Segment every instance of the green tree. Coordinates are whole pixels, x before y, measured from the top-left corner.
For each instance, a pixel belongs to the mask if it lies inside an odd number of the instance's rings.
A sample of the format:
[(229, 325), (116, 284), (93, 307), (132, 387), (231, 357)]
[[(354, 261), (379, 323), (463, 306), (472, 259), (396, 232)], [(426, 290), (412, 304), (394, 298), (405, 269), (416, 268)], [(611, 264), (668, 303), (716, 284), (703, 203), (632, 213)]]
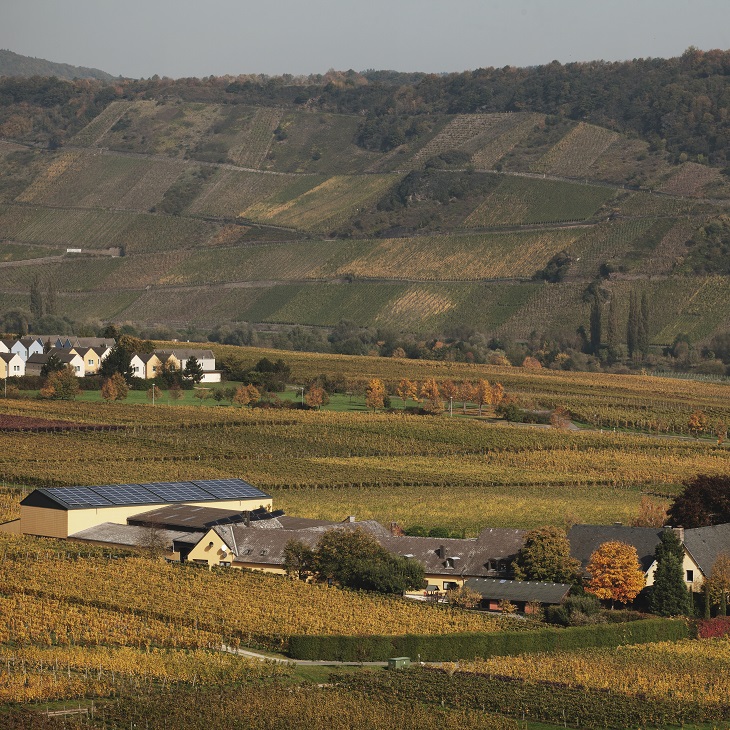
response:
[(285, 571), (288, 576), (296, 578), (300, 580), (306, 580), (313, 575), (314, 569), (314, 551), (301, 541), (293, 539), (287, 542), (284, 548), (283, 556), (284, 560), (283, 565)]
[(648, 297), (646, 292), (642, 292), (640, 308), (638, 314), (637, 340), (636, 344), (639, 351), (644, 358), (649, 354), (649, 341), (650, 335), (649, 331), (650, 323), (650, 317)]
[(636, 293), (632, 291), (630, 295), (629, 310), (627, 324), (626, 340), (628, 353), (630, 358), (634, 356), (638, 348), (639, 326), (639, 308)]
[(421, 589), (424, 585), (424, 568), (416, 561), (391, 554), (381, 546), (373, 536), (359, 529), (353, 531), (338, 529), (326, 531), (320, 539), (314, 552), (315, 575), (320, 580), (331, 580), (346, 588), (376, 591), (386, 593), (401, 593), (407, 590)]
[(684, 490), (674, 500), (668, 511), (669, 523), (674, 526), (682, 526), (686, 528), (694, 528), (726, 523), (730, 522), (730, 475), (705, 475), (701, 474), (684, 483)]
[(40, 319), (45, 313), (43, 297), (41, 289), (41, 280), (39, 275), (36, 275), (32, 281), (30, 289), (30, 309), (31, 317), (35, 320)]
[(562, 529), (551, 526), (545, 526), (531, 530), (526, 534), (524, 543), (512, 565), (516, 580), (532, 580), (565, 583), (578, 583), (581, 579), (581, 569), (580, 562), (570, 556), (570, 544), (566, 534)]
[(64, 370), (66, 366), (53, 351), (48, 358), (42, 367), (40, 373), (41, 377), (46, 377), (52, 373)]
[(57, 294), (55, 281), (50, 278), (47, 287), (44, 310), (44, 314), (51, 315), (55, 315), (58, 313)]
[(663, 616), (684, 615), (690, 611), (690, 596), (685, 585), (683, 565), (684, 550), (681, 542), (673, 530), (664, 530), (661, 535), (660, 540), (655, 550), (655, 557), (657, 564), (654, 576), (654, 583), (651, 593), (650, 605), (651, 611)]
[(606, 331), (606, 342), (609, 353), (609, 357), (615, 360), (617, 358), (620, 341), (618, 322), (618, 317), (616, 303), (616, 297), (612, 296), (609, 304), (608, 319)]
[(183, 378), (191, 380), (196, 384), (200, 383), (203, 377), (203, 369), (196, 357), (192, 356), (187, 359), (185, 367), (182, 374)]
[(595, 294), (592, 301), (590, 315), (590, 342), (591, 352), (596, 355), (599, 353), (602, 339), (602, 307), (599, 295)]
[(111, 349), (108, 355), (102, 362), (99, 371), (100, 375), (104, 378), (110, 378), (117, 373), (121, 374), (127, 383), (131, 382), (134, 376), (131, 365), (131, 361), (133, 353), (124, 347), (118, 341)]

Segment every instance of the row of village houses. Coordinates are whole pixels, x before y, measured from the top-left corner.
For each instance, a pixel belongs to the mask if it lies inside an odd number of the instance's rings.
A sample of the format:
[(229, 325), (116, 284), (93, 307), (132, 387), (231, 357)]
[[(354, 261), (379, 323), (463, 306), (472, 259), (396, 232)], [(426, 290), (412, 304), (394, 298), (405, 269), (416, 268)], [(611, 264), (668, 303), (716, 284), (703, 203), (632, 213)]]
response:
[[(272, 509), (272, 498), (241, 479), (212, 480), (214, 481), (37, 489), (21, 502), (21, 519), (0, 526), (2, 530), (26, 534), (66, 538), (93, 544), (129, 548), (158, 545), (170, 560), (188, 561), (210, 567), (242, 568), (284, 574), (284, 548), (290, 540), (298, 540), (313, 549), (326, 530), (365, 530), (391, 553), (415, 559), (424, 567), (428, 588), (412, 595), (435, 594), (464, 585), (482, 594), (485, 608), (496, 609), (500, 600), (509, 600), (525, 611), (532, 603), (558, 604), (568, 595), (571, 585), (556, 583), (519, 582), (512, 579), (512, 564), (524, 542), (526, 530), (487, 527), (475, 538), (453, 539), (404, 536), (394, 523), (387, 527), (373, 520), (356, 521), (352, 516), (341, 522), (293, 517)], [(617, 523), (613, 525), (575, 525), (567, 532), (572, 554), (585, 569), (593, 552), (605, 542), (618, 541), (635, 546), (647, 585), (653, 584), (655, 567), (654, 554), (663, 529), (630, 527)], [(685, 584), (691, 591), (700, 591), (719, 554), (730, 553), (730, 524), (692, 529), (675, 528), (684, 547)]]
[[(17, 377), (28, 375), (39, 375), (52, 354), (62, 363), (72, 368), (78, 378), (98, 373), (102, 362), (116, 342), (109, 338), (39, 335), (16, 339), (0, 339), (0, 378)], [(215, 369), (215, 357), (210, 349), (175, 348), (170, 350), (160, 350), (152, 353), (134, 354), (131, 363), (132, 371), (135, 376), (144, 379), (152, 379), (160, 373), (164, 364), (171, 364), (177, 372), (184, 370), (189, 359), (195, 357), (203, 371), (202, 383), (221, 382), (221, 373)]]

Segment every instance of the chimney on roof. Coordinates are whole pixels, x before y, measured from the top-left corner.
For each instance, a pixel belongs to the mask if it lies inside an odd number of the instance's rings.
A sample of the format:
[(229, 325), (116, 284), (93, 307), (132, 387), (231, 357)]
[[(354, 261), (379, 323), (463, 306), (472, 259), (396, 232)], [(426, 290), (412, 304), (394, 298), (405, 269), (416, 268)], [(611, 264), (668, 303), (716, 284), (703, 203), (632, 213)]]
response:
[(353, 523), (356, 522), (356, 518), (354, 515), (350, 515), (346, 518), (345, 522), (349, 523)]
[(439, 550), (439, 555), (441, 559), (445, 559), (447, 556), (448, 551), (446, 546), (444, 545), (440, 545)]
[(683, 527), (670, 528), (668, 529), (673, 529), (681, 543), (683, 544), (684, 543), (685, 533), (685, 528)]
[(391, 535), (399, 537), (404, 536), (404, 532), (397, 522), (391, 522), (389, 530)]

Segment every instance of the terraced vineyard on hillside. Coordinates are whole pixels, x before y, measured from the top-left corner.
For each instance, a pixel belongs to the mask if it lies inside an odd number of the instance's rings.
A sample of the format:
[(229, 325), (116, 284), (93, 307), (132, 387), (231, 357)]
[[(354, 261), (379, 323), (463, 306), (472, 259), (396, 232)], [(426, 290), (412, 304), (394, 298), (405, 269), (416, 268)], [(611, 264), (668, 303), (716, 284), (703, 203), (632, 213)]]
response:
[[(679, 276), (688, 240), (699, 227), (723, 213), (724, 176), (715, 169), (689, 161), (674, 165), (643, 142), (591, 124), (566, 122), (531, 113), (441, 115), (421, 120), (421, 131), (387, 153), (358, 146), (359, 117), (308, 110), (147, 99), (113, 101), (61, 150), (40, 153), (5, 141), (2, 151), (10, 180), (0, 212), (0, 260), (4, 264), (0, 300), (27, 310), (32, 280), (55, 281), (60, 313), (73, 319), (114, 318), (148, 324), (196, 324), (207, 327), (228, 321), (332, 326), (344, 318), (363, 324), (432, 335), (459, 323), (487, 333), (525, 339), (533, 332), (568, 337), (587, 322), (586, 287), (598, 277), (624, 318), (631, 290), (648, 292), (657, 302), (650, 333), (653, 344), (666, 345), (682, 332), (701, 342), (730, 326), (730, 314), (725, 303), (726, 280)], [(562, 253), (571, 260), (561, 282), (548, 284), (531, 281)], [(66, 248), (83, 249), (82, 257), (64, 258)], [(15, 157), (26, 165), (20, 177)]]

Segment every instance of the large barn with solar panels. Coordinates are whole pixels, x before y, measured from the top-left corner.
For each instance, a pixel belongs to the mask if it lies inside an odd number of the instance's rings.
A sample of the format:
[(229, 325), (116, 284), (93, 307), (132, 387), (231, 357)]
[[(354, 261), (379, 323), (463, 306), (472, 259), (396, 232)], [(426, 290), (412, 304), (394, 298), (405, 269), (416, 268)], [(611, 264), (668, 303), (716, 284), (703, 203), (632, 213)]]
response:
[(65, 538), (103, 523), (127, 524), (129, 518), (154, 509), (176, 505), (185, 505), (243, 512), (248, 512), (262, 508), (270, 510), (272, 505), (271, 497), (240, 478), (182, 482), (160, 482), (145, 484), (121, 484), (59, 488), (39, 488), (30, 493), (21, 503), (20, 533), (30, 535)]

